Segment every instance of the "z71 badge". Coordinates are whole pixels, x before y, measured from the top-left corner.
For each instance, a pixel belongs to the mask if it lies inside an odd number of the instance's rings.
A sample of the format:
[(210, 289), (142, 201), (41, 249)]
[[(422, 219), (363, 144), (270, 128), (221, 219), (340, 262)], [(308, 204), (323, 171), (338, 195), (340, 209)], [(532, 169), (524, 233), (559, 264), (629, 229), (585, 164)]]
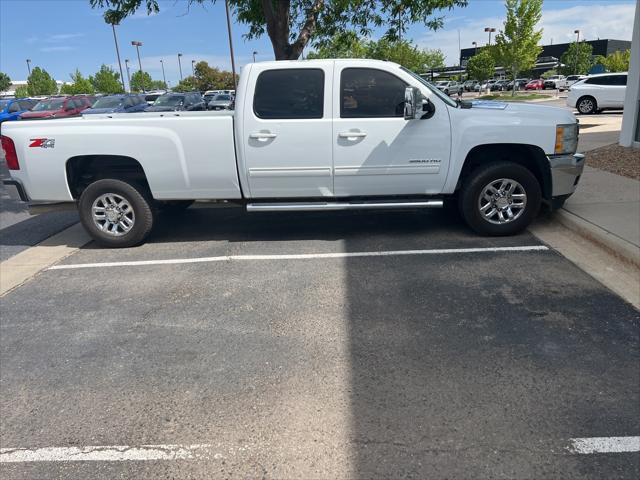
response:
[(41, 148), (54, 148), (55, 146), (55, 139), (39, 138), (30, 139), (30, 141), (29, 147), (32, 148), (38, 147)]

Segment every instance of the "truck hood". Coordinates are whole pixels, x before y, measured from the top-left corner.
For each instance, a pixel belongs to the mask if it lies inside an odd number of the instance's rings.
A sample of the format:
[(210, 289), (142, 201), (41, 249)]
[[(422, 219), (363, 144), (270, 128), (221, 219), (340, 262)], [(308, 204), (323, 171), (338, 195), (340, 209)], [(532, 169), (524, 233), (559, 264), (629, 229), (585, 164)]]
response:
[(498, 118), (506, 116), (517, 118), (520, 124), (533, 123), (538, 120), (545, 120), (554, 125), (562, 123), (575, 123), (577, 120), (572, 112), (563, 108), (536, 103), (514, 102), (504, 102), (488, 100), (471, 101), (471, 109), (467, 109), (466, 111), (476, 115), (482, 115), (488, 119), (493, 117)]

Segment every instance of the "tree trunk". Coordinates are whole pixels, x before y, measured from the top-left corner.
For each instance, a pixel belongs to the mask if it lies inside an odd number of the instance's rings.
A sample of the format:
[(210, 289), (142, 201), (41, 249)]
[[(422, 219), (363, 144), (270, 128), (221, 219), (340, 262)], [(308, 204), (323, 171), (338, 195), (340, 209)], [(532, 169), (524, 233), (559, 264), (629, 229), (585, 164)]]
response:
[(516, 80), (519, 72), (517, 71), (513, 71), (513, 82), (512, 93), (512, 97), (515, 97), (516, 89)]
[(299, 58), (308, 42), (315, 31), (318, 16), (324, 7), (325, 0), (315, 0), (312, 6), (309, 10), (304, 24), (295, 42), (289, 43), (290, 32), (289, 28), (290, 12), (290, 0), (278, 0), (276, 3), (271, 0), (262, 0), (262, 4), (266, 22), (268, 35), (272, 43), (274, 54), (276, 60), (295, 60)]

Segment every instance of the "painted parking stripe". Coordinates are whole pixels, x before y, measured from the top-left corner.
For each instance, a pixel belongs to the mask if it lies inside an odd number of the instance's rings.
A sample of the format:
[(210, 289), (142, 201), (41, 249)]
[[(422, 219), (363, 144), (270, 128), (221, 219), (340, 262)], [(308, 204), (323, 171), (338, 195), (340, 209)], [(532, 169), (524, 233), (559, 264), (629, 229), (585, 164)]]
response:
[(171, 259), (113, 262), (56, 265), (49, 268), (49, 270), (55, 270), (133, 266), (165, 265), (199, 263), (262, 260), (291, 260), (347, 258), (360, 257), (373, 257), (419, 255), (455, 254), (484, 253), (543, 251), (550, 249), (543, 245), (536, 245), (534, 246), (496, 247), (478, 248), (442, 249), (419, 250), (380, 251), (360, 252), (346, 252), (299, 254), (267, 255), (242, 255), (207, 257)]
[[(169, 445), (111, 446), (56, 447), (34, 448), (0, 448), (0, 463), (52, 462), (98, 461), (103, 462), (171, 460), (185, 460), (205, 458), (211, 458), (212, 445), (207, 444), (200, 444), (196, 445)], [(216, 458), (221, 454), (217, 454), (212, 457)]]
[(571, 445), (568, 449), (573, 453), (583, 454), (606, 453), (617, 453), (640, 452), (640, 436), (626, 436), (624, 437), (597, 437), (575, 438), (571, 439)]

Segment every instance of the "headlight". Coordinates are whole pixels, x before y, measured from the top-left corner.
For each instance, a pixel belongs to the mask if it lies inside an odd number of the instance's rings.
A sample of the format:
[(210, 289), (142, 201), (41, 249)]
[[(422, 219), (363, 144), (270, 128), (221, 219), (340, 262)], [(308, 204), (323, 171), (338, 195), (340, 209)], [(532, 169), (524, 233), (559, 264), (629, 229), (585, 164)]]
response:
[(572, 154), (576, 152), (578, 140), (578, 123), (572, 123), (570, 124), (562, 124), (556, 126), (556, 133), (554, 154), (558, 155), (561, 154)]

